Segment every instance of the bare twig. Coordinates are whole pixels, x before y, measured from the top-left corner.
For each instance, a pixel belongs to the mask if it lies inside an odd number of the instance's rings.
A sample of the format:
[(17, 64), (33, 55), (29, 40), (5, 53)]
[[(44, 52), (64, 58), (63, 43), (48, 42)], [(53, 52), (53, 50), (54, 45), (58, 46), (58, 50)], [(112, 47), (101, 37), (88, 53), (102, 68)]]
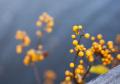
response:
[(33, 69), (33, 73), (34, 71), (35, 78), (37, 82), (37, 84), (41, 84), (41, 83), (38, 70), (35, 64), (33, 63), (32, 62), (31, 66)]

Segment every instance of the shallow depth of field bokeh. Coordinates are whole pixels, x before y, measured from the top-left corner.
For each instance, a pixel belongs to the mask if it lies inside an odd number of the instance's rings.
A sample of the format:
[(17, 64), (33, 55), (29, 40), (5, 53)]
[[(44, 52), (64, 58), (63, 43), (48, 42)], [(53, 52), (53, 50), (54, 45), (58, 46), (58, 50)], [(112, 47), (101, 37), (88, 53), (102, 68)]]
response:
[[(38, 40), (36, 38), (35, 34), (36, 28), (35, 23), (37, 20), (39, 15), (40, 15), (44, 12), (46, 12), (50, 14), (54, 19), (55, 23), (54, 28), (52, 33), (48, 34), (45, 35), (43, 39), (43, 44), (45, 47), (45, 49), (49, 51), (49, 55), (48, 56), (43, 62), (37, 63), (38, 68), (39, 72), (40, 78), (43, 79), (43, 75), (46, 70), (52, 70), (56, 72), (57, 73), (57, 77), (56, 84), (57, 84), (64, 79), (64, 73), (65, 69), (69, 67), (69, 62), (73, 59), (73, 55), (69, 54), (69, 49), (72, 47), (71, 42), (72, 44), (72, 40), (70, 37), (72, 33), (72, 26), (75, 24), (82, 24), (84, 28), (85, 31), (90, 33), (93, 35), (97, 35), (95, 34), (100, 33), (104, 35), (104, 39), (109, 40), (114, 40), (115, 36), (119, 33), (120, 33), (120, 4), (119, 6), (120, 1), (118, 0), (115, 1), (111, 0), (76, 0), (77, 1), (71, 0), (57, 0), (59, 1), (53, 0), (0, 0), (0, 84), (36, 84), (36, 83), (33, 71), (30, 67), (26, 67), (22, 62), (23, 56), (21, 55), (16, 54), (15, 50), (16, 46), (18, 43), (15, 39), (15, 34), (18, 29), (23, 30), (25, 30), (31, 38), (32, 40), (32, 45), (29, 47), (33, 47), (36, 46)], [(89, 45), (89, 41), (84, 41), (85, 45)], [(24, 49), (27, 50), (28, 48)]]

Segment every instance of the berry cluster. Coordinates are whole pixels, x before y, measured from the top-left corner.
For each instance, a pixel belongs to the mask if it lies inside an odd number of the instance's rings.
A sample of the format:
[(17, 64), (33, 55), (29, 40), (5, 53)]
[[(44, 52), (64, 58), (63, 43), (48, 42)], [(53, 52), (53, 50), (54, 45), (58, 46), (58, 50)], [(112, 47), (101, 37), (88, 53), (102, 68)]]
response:
[(15, 35), (16, 40), (18, 40), (22, 41), (22, 43), (16, 46), (16, 50), (17, 54), (21, 54), (23, 50), (23, 48), (29, 46), (31, 42), (31, 41), (29, 37), (26, 33), (26, 32), (19, 30), (16, 32), (16, 37)]
[[(42, 26), (45, 22), (46, 26), (44, 29), (44, 30), (49, 33), (53, 31), (52, 30), (54, 25), (54, 19), (49, 15), (47, 15), (49, 14), (45, 12), (45, 14), (44, 12), (41, 16), (40, 14), (38, 21), (37, 20), (36, 25), (39, 29), (39, 27), (43, 27)], [(36, 32), (37, 36), (41, 37), (43, 33), (42, 34), (42, 29)]]
[[(40, 61), (43, 61), (45, 57), (46, 58), (48, 54), (48, 52), (43, 49), (43, 46), (41, 41), (37, 44), (37, 49), (36, 47), (34, 48), (29, 49), (26, 54), (23, 61), (24, 65), (30, 65)], [(27, 34), (26, 33), (26, 32), (18, 30), (16, 33), (16, 38), (17, 40), (21, 40), (22, 42), (22, 44), (18, 45), (17, 44), (16, 50), (17, 54), (21, 54), (23, 50), (23, 48), (30, 45), (31, 41)], [(54, 22), (53, 18), (46, 13), (43, 13), (43, 14), (39, 16), (39, 20), (36, 22), (36, 26), (39, 27), (41, 27), (43, 23), (46, 23), (47, 26), (44, 28), (46, 32), (52, 32), (53, 26), (54, 26)], [(42, 34), (43, 31), (42, 30), (37, 30), (36, 33), (39, 38), (40, 41), (42, 36)]]
[(28, 50), (27, 53), (27, 54), (24, 59), (23, 62), (25, 65), (29, 65), (29, 64), (41, 61), (45, 60), (43, 59), (47, 57), (46, 56), (49, 54), (45, 51), (43, 51), (42, 45), (39, 45), (39, 48), (37, 50), (33, 49)]
[[(98, 34), (97, 36), (93, 36), (88, 33), (85, 33), (83, 29), (82, 25), (75, 25), (74, 24), (73, 29), (74, 34), (71, 35), (71, 37), (73, 40), (72, 45), (73, 43), (73, 48), (68, 51), (72, 54), (76, 54), (75, 55), (74, 59), (69, 65), (71, 69), (71, 72), (70, 70), (66, 70), (65, 73), (65, 81), (63, 82), (67, 82), (63, 84), (69, 84), (67, 83), (71, 84), (73, 82), (80, 84), (83, 84), (84, 82), (85, 77), (86, 77), (90, 70), (92, 66), (96, 65), (94, 64), (95, 62), (100, 60), (100, 64), (102, 64), (104, 66), (110, 65), (111, 64), (113, 60), (117, 58), (119, 61), (120, 59), (120, 54), (116, 54), (118, 55), (115, 57), (113, 55), (114, 53), (118, 53), (118, 49), (115, 46), (113, 42), (114, 41), (105, 41), (102, 34)], [(89, 48), (85, 47), (85, 45), (81, 43), (81, 39), (83, 38), (91, 41), (92, 44), (91, 45)], [(85, 63), (83, 59), (86, 59), (88, 64), (88, 66), (85, 66)], [(103, 67), (99, 66), (101, 67), (99, 68), (105, 68)], [(79, 59), (79, 62), (76, 60)]]
[(56, 84), (54, 82), (56, 78), (57, 77), (55, 72), (51, 70), (47, 70), (44, 74), (44, 83), (42, 84)]

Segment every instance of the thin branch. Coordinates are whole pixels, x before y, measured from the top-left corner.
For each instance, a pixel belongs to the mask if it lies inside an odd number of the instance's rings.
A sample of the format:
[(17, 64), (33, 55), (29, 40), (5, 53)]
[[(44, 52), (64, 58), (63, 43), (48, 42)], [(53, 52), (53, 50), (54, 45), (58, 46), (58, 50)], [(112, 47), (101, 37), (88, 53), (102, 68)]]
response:
[(90, 70), (92, 66), (91, 63), (88, 67), (88, 68), (82, 79), (85, 80), (86, 77)]
[(31, 65), (32, 69), (33, 67), (33, 73), (34, 71), (35, 78), (37, 82), (37, 84), (41, 84), (41, 79), (40, 81), (39, 73), (37, 67), (33, 62)]

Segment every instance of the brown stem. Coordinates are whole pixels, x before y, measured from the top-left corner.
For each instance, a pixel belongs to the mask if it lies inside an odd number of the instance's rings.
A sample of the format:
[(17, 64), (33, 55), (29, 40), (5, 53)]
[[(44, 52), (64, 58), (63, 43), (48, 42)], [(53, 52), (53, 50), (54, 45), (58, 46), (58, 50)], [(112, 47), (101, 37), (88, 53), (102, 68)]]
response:
[(85, 80), (85, 79), (88, 74), (90, 70), (92, 65), (90, 64), (87, 70), (82, 79)]
[(36, 65), (33, 63), (32, 62), (31, 66), (33, 69), (33, 73), (34, 71), (35, 78), (37, 82), (37, 84), (41, 84), (41, 83), (38, 70)]

